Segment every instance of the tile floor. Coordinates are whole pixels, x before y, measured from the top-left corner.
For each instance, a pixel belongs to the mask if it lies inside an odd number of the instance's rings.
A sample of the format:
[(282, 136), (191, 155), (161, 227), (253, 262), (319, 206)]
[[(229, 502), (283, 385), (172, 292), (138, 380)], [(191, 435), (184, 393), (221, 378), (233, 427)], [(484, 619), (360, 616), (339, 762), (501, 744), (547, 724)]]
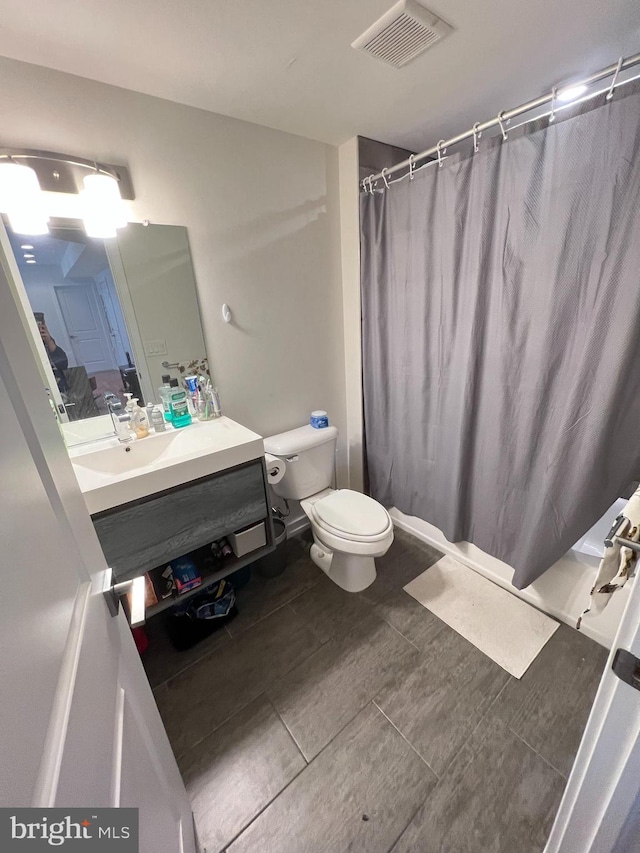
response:
[(290, 540), (288, 569), (272, 581), (255, 577), (238, 595), (239, 616), (226, 628), (187, 653), (173, 652), (159, 624), (149, 624), (151, 644), (144, 662), (192, 801), (201, 843), (206, 853), (337, 853), (344, 851), (418, 853), (434, 851), (528, 853), (544, 847), (606, 658), (606, 650), (563, 624), (521, 680), (517, 681), (405, 593), (401, 588), (442, 555), (400, 531), (389, 553), (378, 562), (378, 580), (360, 595), (347, 594), (326, 579), (308, 557), (308, 543), (301, 539)]

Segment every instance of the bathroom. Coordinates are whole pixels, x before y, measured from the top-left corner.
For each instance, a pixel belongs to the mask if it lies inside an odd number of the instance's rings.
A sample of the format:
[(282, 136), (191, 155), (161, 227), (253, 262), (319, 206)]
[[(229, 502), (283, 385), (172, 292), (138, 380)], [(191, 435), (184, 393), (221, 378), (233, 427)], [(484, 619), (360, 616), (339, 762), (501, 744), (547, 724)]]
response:
[[(590, 779), (606, 777), (612, 791), (639, 747), (609, 716), (624, 682), (601, 686), (600, 708), (571, 772), (594, 698), (611, 649), (635, 649), (633, 582), (616, 592), (603, 613), (574, 626), (586, 607), (606, 536), (640, 474), (634, 468), (621, 488), (573, 541), (534, 582), (515, 589), (510, 566), (468, 542), (450, 542), (437, 525), (378, 496), (393, 522), (393, 542), (375, 556), (376, 575), (345, 591), (311, 558), (312, 530), (300, 504), (267, 490), (266, 506), (276, 505), (287, 524), (287, 569), (273, 579), (257, 573), (237, 591), (237, 617), (187, 652), (173, 650), (156, 616), (145, 627), (149, 647), (140, 658), (120, 618), (105, 621), (91, 586), (107, 565), (43, 386), (33, 312), (45, 310), (16, 295), (21, 245), (37, 245), (38, 236), (13, 241), (4, 209), (0, 257), (2, 284), (0, 374), (5, 397), (3, 471), (19, 501), (2, 513), (7, 595), (2, 619), (5, 659), (13, 662), (4, 719), (17, 734), (2, 746), (4, 767), (17, 767), (0, 789), (2, 806), (138, 807), (142, 850), (196, 850), (191, 815), (203, 850), (531, 850), (636, 850), (621, 839), (639, 786), (604, 800)], [(162, 364), (207, 358), (225, 417), (239, 425), (247, 448), (266, 438), (265, 450), (279, 456), (271, 439), (308, 424), (311, 412), (324, 409), (337, 433), (328, 487), (367, 493), (380, 487), (364, 446), (363, 395), (360, 204), (369, 204), (361, 181), (501, 113), (613, 65), (598, 103), (604, 104), (619, 57), (635, 57), (640, 39), (637, 4), (618, 0), (605, 8), (512, 3), (427, 5), (454, 29), (400, 70), (351, 48), (351, 43), (394, 4), (365, 0), (344, 7), (332, 2), (305, 11), (277, 4), (195, 6), (186, 17), (177, 3), (164, 4), (155, 23), (141, 2), (79, 11), (76, 4), (7, 4), (0, 35), (1, 151), (63, 152), (67, 158), (125, 168), (132, 187), (124, 196), (130, 223), (118, 234), (167, 234), (142, 264), (106, 247), (115, 285), (123, 301), (132, 362), (144, 378)], [(521, 677), (514, 676), (404, 589), (446, 556), (553, 623), (553, 631)], [(189, 295), (162, 308), (161, 290), (147, 289), (148, 309), (135, 302), (135, 270), (160, 283), (163, 271), (150, 272), (164, 245), (163, 268), (169, 282), (177, 255), (168, 251), (169, 236), (178, 235)], [(45, 187), (50, 228), (79, 216), (74, 194)], [(471, 136), (443, 156), (495, 146), (500, 124), (475, 139)], [(73, 625), (89, 625), (72, 666), (65, 666)], [(632, 74), (631, 64), (618, 73), (612, 105), (623, 104)], [(216, 425), (216, 420), (175, 431), (180, 443)], [(451, 168), (433, 152), (413, 188), (431, 171)], [(167, 352), (141, 353), (135, 338), (166, 343)], [(374, 197), (403, 191), (412, 178), (385, 188), (386, 170)], [(112, 423), (105, 413), (63, 425), (67, 433), (79, 424)], [(251, 454), (224, 463), (260, 473)], [(552, 826), (570, 775), (571, 796), (553, 833)], [(124, 365), (119, 353), (111, 367), (87, 370), (83, 382)], [(146, 317), (159, 307), (166, 324), (143, 330)], [(128, 457), (164, 438), (153, 436), (132, 442)], [(158, 403), (156, 371), (141, 395)], [(265, 549), (275, 544), (271, 515), (265, 517)], [(507, 127), (506, 147), (520, 142), (515, 119)], [(638, 715), (632, 700), (623, 694), (629, 727)], [(192, 472), (192, 478), (225, 474), (216, 466)], [(95, 755), (88, 769), (74, 740)], [(42, 537), (28, 536), (40, 511)], [(569, 127), (570, 104), (555, 120)], [(17, 584), (17, 565), (28, 575), (29, 584)], [(49, 328), (57, 344), (65, 326)]]

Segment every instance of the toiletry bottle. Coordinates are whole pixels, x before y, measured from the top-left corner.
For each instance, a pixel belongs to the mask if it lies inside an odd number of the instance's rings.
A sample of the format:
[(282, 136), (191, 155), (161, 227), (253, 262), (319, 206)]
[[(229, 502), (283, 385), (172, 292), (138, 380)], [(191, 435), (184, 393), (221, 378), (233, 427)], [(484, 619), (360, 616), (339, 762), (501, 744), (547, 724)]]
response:
[(171, 414), (171, 422), (173, 426), (177, 428), (187, 426), (192, 423), (192, 419), (188, 409), (187, 398), (187, 393), (184, 389), (179, 387), (177, 379), (171, 379), (170, 386), (169, 402)]
[(170, 383), (170, 375), (162, 375), (162, 381), (163, 383), (158, 390), (158, 394), (163, 410), (165, 422), (171, 422), (171, 415), (169, 403)]
[(329, 426), (329, 421), (327, 412), (324, 410), (316, 410), (311, 412), (310, 421), (310, 425), (316, 429), (320, 429), (325, 428)]
[(163, 413), (157, 406), (153, 406), (151, 410), (150, 418), (150, 422), (156, 433), (162, 432), (166, 431), (166, 426), (164, 418)]
[(126, 399), (126, 403), (124, 409), (124, 414), (128, 415), (128, 427), (134, 436), (136, 435), (136, 429), (134, 419), (134, 411), (137, 404), (134, 402), (132, 393), (125, 392), (124, 395)]
[(198, 385), (198, 377), (194, 375), (185, 376), (183, 380), (186, 386), (187, 392), (187, 400), (189, 412), (192, 418), (197, 416), (198, 412), (198, 402), (199, 398)]
[(138, 398), (133, 398), (132, 416), (133, 424), (136, 436), (137, 439), (148, 437), (149, 435), (149, 425), (147, 415), (144, 409), (139, 406)]

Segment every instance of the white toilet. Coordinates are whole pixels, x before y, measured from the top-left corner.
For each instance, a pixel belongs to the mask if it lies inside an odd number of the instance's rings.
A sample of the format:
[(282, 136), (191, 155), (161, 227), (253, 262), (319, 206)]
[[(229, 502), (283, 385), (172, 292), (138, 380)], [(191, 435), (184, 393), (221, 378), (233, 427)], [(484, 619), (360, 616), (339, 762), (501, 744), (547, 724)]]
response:
[(300, 501), (303, 510), (310, 520), (314, 541), (311, 550), (311, 558), (340, 587), (350, 592), (359, 592), (372, 584), (376, 577), (375, 558), (385, 554), (393, 541), (393, 523), (385, 508), (372, 498), (351, 490), (336, 490), (329, 488), (333, 477), (335, 453), (338, 430), (332, 426), (316, 429), (308, 425), (264, 439), (265, 452), (284, 460), (286, 467), (284, 478), (278, 483), (272, 485), (274, 492), (281, 497)]

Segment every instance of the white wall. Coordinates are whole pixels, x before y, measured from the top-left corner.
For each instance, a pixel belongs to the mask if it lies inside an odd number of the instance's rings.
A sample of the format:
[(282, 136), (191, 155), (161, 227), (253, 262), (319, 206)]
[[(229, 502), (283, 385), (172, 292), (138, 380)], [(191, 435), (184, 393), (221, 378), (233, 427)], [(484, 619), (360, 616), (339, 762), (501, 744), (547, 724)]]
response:
[(339, 146), (340, 219), (341, 239), (341, 266), (342, 274), (345, 363), (346, 413), (346, 452), (350, 488), (361, 491), (364, 485), (362, 370), (360, 263), (359, 160), (359, 139), (355, 137)]
[[(2, 58), (0, 62), (0, 109), (3, 145), (48, 149), (129, 166), (137, 196), (133, 206), (136, 219), (187, 226), (196, 275), (206, 343), (225, 413), (265, 435), (300, 425), (314, 408), (326, 408), (345, 439), (345, 399), (337, 149), (317, 142), (54, 71)], [(236, 321), (231, 325), (223, 324), (221, 303), (229, 303)]]

